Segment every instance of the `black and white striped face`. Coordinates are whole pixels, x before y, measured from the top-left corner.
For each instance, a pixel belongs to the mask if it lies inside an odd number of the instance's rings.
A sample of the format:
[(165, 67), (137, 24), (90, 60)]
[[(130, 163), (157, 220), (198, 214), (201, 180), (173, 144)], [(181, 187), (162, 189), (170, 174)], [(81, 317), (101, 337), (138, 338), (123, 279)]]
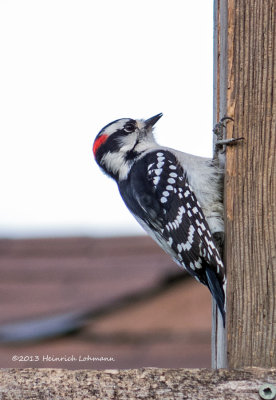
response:
[(119, 119), (110, 123), (103, 128), (96, 137), (93, 146), (93, 153), (96, 161), (101, 168), (110, 176), (117, 180), (123, 179), (127, 174), (131, 166), (138, 155), (143, 149), (143, 143), (154, 142), (153, 134), (152, 132), (154, 124), (161, 118), (162, 114), (159, 114), (147, 120), (136, 120), (128, 118)]

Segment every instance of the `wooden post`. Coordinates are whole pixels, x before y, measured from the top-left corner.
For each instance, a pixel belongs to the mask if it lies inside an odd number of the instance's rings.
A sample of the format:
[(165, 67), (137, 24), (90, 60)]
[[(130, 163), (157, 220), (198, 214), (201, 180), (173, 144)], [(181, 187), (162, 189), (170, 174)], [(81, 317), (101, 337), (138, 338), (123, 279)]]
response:
[[(213, 98), (213, 125), (220, 121), (227, 113), (227, 99), (226, 95), (227, 91), (227, 13), (227, 0), (214, 0), (214, 62), (213, 85), (213, 89), (214, 93)], [(213, 311), (212, 332), (212, 368), (227, 368), (227, 344), (226, 331), (223, 327), (222, 323), (216, 303), (212, 300)]]
[[(225, 223), (226, 227), (225, 258), (228, 278), (227, 297), (227, 359), (229, 368), (239, 368), (247, 366), (276, 367), (276, 261), (275, 247), (276, 237), (275, 222), (276, 218), (275, 149), (276, 123), (276, 39), (275, 0), (214, 0), (217, 17), (216, 26), (215, 60), (217, 73), (215, 118), (217, 120), (226, 115), (233, 118), (235, 122), (227, 124), (227, 138), (236, 137), (245, 137), (243, 142), (227, 149), (225, 187)], [(216, 353), (221, 350), (217, 348)]]

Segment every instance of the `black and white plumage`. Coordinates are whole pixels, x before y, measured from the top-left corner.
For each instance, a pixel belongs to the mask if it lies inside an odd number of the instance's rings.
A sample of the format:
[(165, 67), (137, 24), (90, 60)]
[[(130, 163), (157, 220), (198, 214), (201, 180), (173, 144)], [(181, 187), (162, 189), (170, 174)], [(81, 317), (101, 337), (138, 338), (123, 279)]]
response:
[(218, 306), (225, 324), (225, 287), (226, 281), (224, 267), (212, 235), (223, 232), (223, 223), (220, 184), (220, 172), (214, 164), (212, 160), (191, 155), (158, 145), (153, 136), (152, 127), (163, 114), (159, 114), (147, 120), (135, 120), (126, 118), (114, 121), (103, 128), (94, 141), (93, 150), (96, 161), (103, 170), (117, 182), (120, 193), (127, 207), (142, 226), (150, 235), (173, 259), (176, 263), (183, 267), (199, 281), (209, 288)]

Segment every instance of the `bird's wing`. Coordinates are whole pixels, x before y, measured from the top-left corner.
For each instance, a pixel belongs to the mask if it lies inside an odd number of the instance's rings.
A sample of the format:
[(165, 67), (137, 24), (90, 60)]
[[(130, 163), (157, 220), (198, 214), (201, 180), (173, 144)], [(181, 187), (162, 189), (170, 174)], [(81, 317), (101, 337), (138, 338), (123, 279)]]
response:
[[(217, 282), (210, 284), (215, 276), (221, 287), (224, 281), (224, 267), (214, 242), (207, 222), (204, 216), (202, 209), (184, 172), (182, 166), (178, 163), (174, 154), (167, 150), (159, 150), (148, 153), (135, 163), (127, 179), (118, 185), (120, 192), (127, 206), (141, 224), (160, 244), (163, 249), (172, 256), (177, 263), (183, 266), (194, 276), (203, 283), (208, 286), (213, 294), (212, 287), (218, 287)], [(208, 270), (214, 271), (209, 275)]]

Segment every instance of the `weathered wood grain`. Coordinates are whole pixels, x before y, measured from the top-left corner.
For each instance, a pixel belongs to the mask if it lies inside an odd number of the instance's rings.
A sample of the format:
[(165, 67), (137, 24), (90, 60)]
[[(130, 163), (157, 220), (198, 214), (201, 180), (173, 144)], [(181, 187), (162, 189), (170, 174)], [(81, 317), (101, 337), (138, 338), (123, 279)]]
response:
[(213, 367), (235, 367), (252, 366), (269, 367), (276, 366), (276, 292), (275, 211), (276, 187), (275, 180), (276, 90), (275, 80), (276, 58), (275, 1), (223, 0), (215, 0), (214, 24), (214, 123), (226, 115), (234, 118), (234, 123), (227, 124), (227, 138), (244, 137), (244, 142), (227, 149), (225, 189), (225, 222), (226, 226), (225, 247), (225, 261), (228, 277), (227, 300), (227, 357), (224, 358), (225, 343), (223, 334), (219, 338), (219, 329), (215, 317), (213, 324)]
[(217, 371), (202, 369), (168, 369), (144, 368), (129, 370), (107, 370), (103, 371), (89, 370), (78, 370), (74, 371), (58, 369), (6, 369), (0, 371), (0, 396), (1, 400), (41, 399), (45, 400), (56, 399), (70, 400), (75, 399), (87, 399), (94, 400), (102, 399), (109, 400), (142, 399), (151, 400), (155, 399), (170, 400), (184, 399), (241, 400), (256, 400), (260, 398), (258, 392), (261, 385), (265, 382), (276, 383), (276, 370), (250, 369), (241, 371), (235, 370), (230, 371), (224, 370)]
[(248, 366), (271, 367), (276, 365), (276, 258), (275, 245), (276, 231), (275, 227), (276, 193), (275, 173), (276, 93), (275, 77), (276, 61), (275, 0), (261, 1), (229, 0), (228, 4), (227, 89), (227, 107), (226, 114), (234, 118), (234, 124), (228, 124), (227, 137), (244, 137), (244, 143), (227, 149), (225, 196), (226, 202), (226, 261), (228, 277), (227, 310), (228, 364), (233, 368)]
[[(214, 55), (213, 96), (213, 125), (220, 121), (227, 113), (227, 64), (228, 60), (227, 53), (228, 31), (227, 28), (228, 24), (227, 19), (227, 0), (214, 0)], [(226, 331), (223, 326), (218, 309), (214, 301), (213, 302), (212, 333), (212, 368), (227, 368), (227, 340)], [(214, 135), (214, 145), (216, 141), (216, 135)]]

